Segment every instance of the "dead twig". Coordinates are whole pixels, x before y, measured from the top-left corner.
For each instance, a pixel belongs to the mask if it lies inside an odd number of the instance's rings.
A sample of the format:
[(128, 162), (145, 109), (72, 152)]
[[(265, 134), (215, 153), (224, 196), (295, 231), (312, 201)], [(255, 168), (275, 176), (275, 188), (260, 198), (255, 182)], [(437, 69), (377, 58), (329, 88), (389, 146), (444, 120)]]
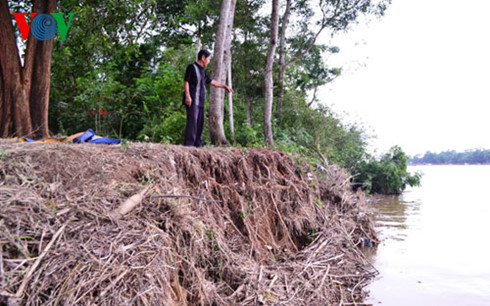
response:
[[(31, 278), (34, 273), (41, 262), (47, 254), (50, 249), (58, 238), (63, 232), (67, 226), (68, 222), (67, 222), (57, 231), (41, 254), (30, 268), (26, 275), (25, 275), (21, 285), (20, 286), (15, 295), (15, 299), (19, 299), (22, 297), (23, 293)], [(18, 301), (10, 301), (9, 299), (9, 304), (14, 303), (15, 305)]]
[(158, 198), (186, 198), (200, 201), (207, 202), (222, 203), (222, 201), (220, 200), (208, 200), (204, 198), (195, 197), (191, 196), (183, 195), (154, 195), (150, 196), (151, 199)]

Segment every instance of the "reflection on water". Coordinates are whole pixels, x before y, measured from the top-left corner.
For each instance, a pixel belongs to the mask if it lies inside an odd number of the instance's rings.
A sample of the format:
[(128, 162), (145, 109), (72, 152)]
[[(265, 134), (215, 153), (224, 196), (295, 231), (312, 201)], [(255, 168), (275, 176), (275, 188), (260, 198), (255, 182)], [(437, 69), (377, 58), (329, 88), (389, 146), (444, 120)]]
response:
[(414, 203), (407, 203), (403, 201), (403, 199), (397, 196), (388, 196), (381, 199), (376, 205), (376, 212), (375, 216), (376, 226), (383, 229), (381, 232), (381, 238), (384, 240), (389, 239), (402, 241), (406, 236), (406, 230), (409, 225), (408, 223), (407, 216), (409, 216), (418, 214), (420, 203), (412, 202)]
[(371, 293), (367, 302), (377, 305), (490, 305), (490, 252), (489, 243), (490, 201), (487, 193), (490, 174), (490, 166), (421, 166), (410, 167), (410, 171), (419, 170), (423, 172), (422, 187), (409, 189), (400, 196), (390, 196), (373, 205), (375, 223), (382, 240), (377, 249), (372, 249), (367, 255), (380, 273), (376, 280), (367, 288)]

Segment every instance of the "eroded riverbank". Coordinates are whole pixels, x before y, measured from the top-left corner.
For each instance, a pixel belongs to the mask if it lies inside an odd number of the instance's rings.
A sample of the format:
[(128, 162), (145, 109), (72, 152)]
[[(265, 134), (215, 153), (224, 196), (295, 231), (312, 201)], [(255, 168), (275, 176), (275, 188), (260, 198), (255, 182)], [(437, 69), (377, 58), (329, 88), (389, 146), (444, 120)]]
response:
[[(106, 146), (86, 144), (33, 144), (0, 142), (2, 154), (0, 166), (0, 234), (2, 270), (0, 304), (86, 304), (109, 305), (134, 303), (138, 305), (249, 305), (270, 304), (305, 305), (359, 303), (365, 295), (363, 288), (372, 276), (368, 263), (356, 247), (367, 240), (375, 240), (374, 228), (365, 211), (363, 193), (351, 193), (348, 175), (333, 165), (319, 173), (298, 158), (280, 152), (262, 149), (214, 148), (201, 149), (151, 144), (130, 144), (126, 146)], [(142, 195), (133, 209), (121, 214), (113, 214), (128, 198), (138, 194)]]

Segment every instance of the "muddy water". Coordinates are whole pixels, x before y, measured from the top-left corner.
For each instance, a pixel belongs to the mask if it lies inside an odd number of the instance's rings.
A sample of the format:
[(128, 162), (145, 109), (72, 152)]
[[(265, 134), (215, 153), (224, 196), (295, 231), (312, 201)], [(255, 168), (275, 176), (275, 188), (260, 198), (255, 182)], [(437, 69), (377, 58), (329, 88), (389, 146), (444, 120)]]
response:
[(368, 254), (373, 264), (380, 273), (376, 280), (369, 286), (370, 297), (366, 302), (378, 305), (490, 305), (490, 166), (409, 166), (410, 171), (419, 170), (424, 173), (421, 188), (411, 188), (398, 197), (386, 197), (373, 206), (376, 225), (383, 241), (377, 249)]

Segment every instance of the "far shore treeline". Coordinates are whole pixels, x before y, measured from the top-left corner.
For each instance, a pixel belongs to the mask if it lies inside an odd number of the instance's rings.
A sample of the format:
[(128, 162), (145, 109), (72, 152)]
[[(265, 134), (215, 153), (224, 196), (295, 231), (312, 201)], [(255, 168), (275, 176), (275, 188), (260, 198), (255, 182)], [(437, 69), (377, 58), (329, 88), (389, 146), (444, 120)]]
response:
[(417, 155), (409, 159), (409, 164), (413, 165), (418, 164), (432, 164), (436, 165), (453, 164), (457, 165), (472, 164), (490, 164), (490, 150), (484, 149), (473, 149), (462, 152), (457, 152), (454, 150), (450, 150), (438, 153), (428, 151), (423, 155)]

